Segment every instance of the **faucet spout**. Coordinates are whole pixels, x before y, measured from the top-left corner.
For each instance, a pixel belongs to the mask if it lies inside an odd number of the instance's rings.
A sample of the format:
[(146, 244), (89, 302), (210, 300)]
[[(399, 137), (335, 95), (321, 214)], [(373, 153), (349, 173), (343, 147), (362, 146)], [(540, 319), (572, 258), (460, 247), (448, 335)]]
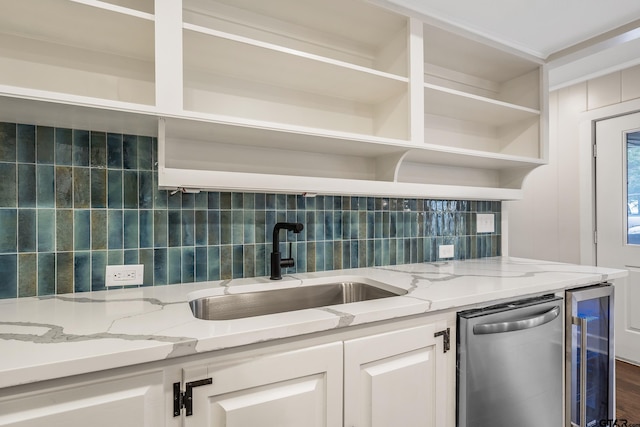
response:
[(304, 226), (300, 223), (295, 223), (279, 222), (274, 226), (273, 235), (273, 249), (271, 255), (271, 273), (270, 280), (278, 280), (282, 279), (281, 272), (282, 267), (291, 267), (295, 265), (293, 258), (291, 256), (291, 249), (289, 249), (289, 256), (283, 259), (279, 250), (279, 245), (280, 243), (279, 238), (280, 230), (292, 231), (297, 234), (303, 230)]

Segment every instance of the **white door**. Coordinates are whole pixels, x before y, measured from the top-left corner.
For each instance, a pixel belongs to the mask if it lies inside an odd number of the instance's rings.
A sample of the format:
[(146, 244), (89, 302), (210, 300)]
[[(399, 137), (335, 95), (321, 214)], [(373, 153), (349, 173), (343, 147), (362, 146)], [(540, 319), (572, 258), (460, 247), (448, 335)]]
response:
[(444, 353), (443, 338), (433, 336), (440, 329), (446, 329), (446, 323), (438, 328), (434, 324), (352, 340), (345, 342), (345, 377), (344, 426), (375, 427), (429, 427), (434, 426), (445, 427), (453, 424), (450, 408), (455, 387), (455, 375), (446, 362), (449, 356), (455, 357), (455, 350)]
[(184, 370), (185, 382), (197, 381), (209, 376), (213, 383), (193, 388), (193, 416), (183, 415), (185, 427), (225, 426), (230, 427), (262, 427), (266, 426), (289, 427), (340, 427), (342, 422), (342, 343), (338, 342), (305, 349), (257, 357), (234, 363), (212, 364)]
[(597, 266), (629, 269), (629, 275), (627, 279), (616, 284), (614, 300), (615, 306), (615, 348), (616, 356), (640, 364), (640, 284), (640, 118), (640, 112), (596, 122), (596, 186)]

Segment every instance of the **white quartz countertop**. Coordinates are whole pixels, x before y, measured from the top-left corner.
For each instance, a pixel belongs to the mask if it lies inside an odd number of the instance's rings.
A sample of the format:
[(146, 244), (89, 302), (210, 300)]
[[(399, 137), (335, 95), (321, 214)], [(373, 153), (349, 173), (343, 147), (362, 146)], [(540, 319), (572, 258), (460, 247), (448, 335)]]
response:
[[(274, 282), (265, 277), (258, 278), (128, 289), (5, 300), (0, 300), (0, 387), (4, 387), (210, 351), (400, 317), (462, 307), (515, 297), (557, 291), (624, 277), (627, 271), (513, 258), (500, 257), (474, 260), (415, 264), (288, 275), (282, 281)], [(194, 319), (187, 301), (203, 296), (261, 290), (280, 287), (312, 286), (327, 278), (338, 280), (361, 280), (378, 282), (407, 290), (404, 296), (232, 320), (214, 321)]]

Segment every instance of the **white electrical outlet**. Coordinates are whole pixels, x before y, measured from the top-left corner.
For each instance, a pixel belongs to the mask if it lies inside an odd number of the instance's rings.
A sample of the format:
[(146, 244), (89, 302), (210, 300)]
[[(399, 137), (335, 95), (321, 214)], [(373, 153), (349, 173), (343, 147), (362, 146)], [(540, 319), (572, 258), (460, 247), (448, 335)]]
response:
[(493, 233), (495, 230), (495, 214), (476, 214), (476, 233)]
[(453, 245), (439, 245), (439, 258), (443, 259), (444, 258), (453, 258), (454, 256), (454, 252), (455, 246)]
[(138, 285), (143, 284), (144, 269), (144, 265), (139, 264), (137, 265), (110, 265), (106, 266), (106, 275), (105, 286), (108, 287), (119, 286)]

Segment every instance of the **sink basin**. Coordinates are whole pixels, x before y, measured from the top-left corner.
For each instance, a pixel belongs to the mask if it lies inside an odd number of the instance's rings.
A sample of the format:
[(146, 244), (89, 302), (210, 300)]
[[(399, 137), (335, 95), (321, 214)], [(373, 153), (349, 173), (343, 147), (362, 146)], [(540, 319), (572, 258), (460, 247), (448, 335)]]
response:
[(341, 282), (335, 283), (251, 292), (203, 297), (190, 301), (191, 310), (196, 318), (207, 320), (229, 320), (290, 311), (385, 298), (407, 294), (406, 290), (398, 289), (391, 291), (369, 284), (358, 282)]

